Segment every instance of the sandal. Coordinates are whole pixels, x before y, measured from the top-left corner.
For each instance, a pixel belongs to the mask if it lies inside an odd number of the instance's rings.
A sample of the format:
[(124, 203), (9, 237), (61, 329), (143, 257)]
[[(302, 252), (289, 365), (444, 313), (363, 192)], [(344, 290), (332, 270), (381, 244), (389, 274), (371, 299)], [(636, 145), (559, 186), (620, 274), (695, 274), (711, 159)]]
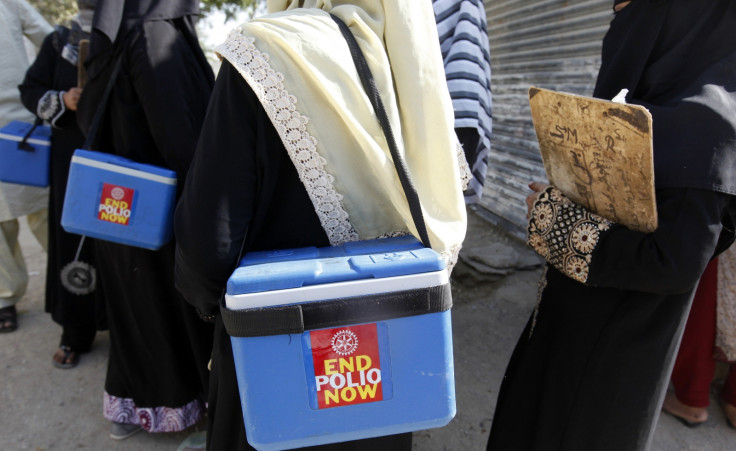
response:
[(16, 309), (14, 305), (8, 307), (0, 308), (0, 333), (7, 333), (12, 332), (16, 330), (18, 326), (17, 319), (17, 313)]
[(719, 399), (719, 403), (722, 409), (725, 416), (726, 422), (729, 427), (736, 430), (736, 426), (731, 419), (732, 417), (736, 419), (736, 407), (727, 402), (721, 398)]
[(122, 423), (116, 422), (112, 422), (110, 437), (115, 440), (122, 440), (126, 439), (142, 430), (142, 427), (139, 425)]
[[(74, 367), (78, 364), (79, 360), (79, 354), (70, 347), (65, 345), (60, 345), (58, 350), (57, 350), (52, 358), (52, 362), (55, 367), (62, 369), (69, 369)], [(61, 357), (60, 361), (56, 359), (56, 356)]]

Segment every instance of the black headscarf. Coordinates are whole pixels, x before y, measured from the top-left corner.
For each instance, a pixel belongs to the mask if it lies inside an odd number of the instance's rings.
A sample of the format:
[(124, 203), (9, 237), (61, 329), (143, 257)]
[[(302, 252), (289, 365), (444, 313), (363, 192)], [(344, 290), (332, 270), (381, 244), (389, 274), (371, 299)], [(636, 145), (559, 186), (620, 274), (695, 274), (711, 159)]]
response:
[(616, 15), (603, 41), (602, 61), (594, 96), (610, 100), (622, 89), (628, 89), (627, 102), (644, 105), (653, 115), (655, 182), (657, 188), (686, 187), (707, 189), (736, 195), (736, 0), (634, 0)]
[(97, 106), (112, 75), (116, 55), (121, 54), (130, 36), (134, 35), (133, 31), (146, 22), (170, 20), (178, 21), (177, 26), (189, 44), (204, 73), (211, 73), (211, 68), (199, 44), (195, 27), (199, 14), (198, 0), (98, 0), (92, 25), (89, 53), (85, 62), (87, 72), (88, 82), (82, 95), (77, 112), (77, 122), (86, 135), (97, 111)]
[(87, 63), (88, 76), (92, 78), (108, 64), (112, 54), (115, 42), (125, 38), (129, 31), (142, 22), (160, 20), (175, 19), (190, 16), (195, 17), (199, 15), (199, 0), (98, 0), (96, 5), (89, 53)]

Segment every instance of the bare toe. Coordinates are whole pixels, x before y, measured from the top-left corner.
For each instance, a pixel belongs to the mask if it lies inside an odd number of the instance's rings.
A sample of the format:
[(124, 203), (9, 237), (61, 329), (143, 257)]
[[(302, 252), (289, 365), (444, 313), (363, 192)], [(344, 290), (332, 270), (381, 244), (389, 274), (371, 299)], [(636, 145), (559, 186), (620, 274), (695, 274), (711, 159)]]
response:
[(694, 427), (703, 423), (707, 420), (708, 416), (706, 408), (702, 407), (695, 407), (687, 405), (678, 400), (674, 392), (668, 390), (662, 409), (666, 412), (672, 415), (688, 427)]

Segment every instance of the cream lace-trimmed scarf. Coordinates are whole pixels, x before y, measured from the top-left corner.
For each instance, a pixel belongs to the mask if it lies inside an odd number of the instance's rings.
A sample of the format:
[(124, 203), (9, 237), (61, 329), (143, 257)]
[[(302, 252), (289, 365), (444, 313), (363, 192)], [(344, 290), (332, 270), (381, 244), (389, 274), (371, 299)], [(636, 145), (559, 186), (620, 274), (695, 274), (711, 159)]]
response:
[(269, 13), (236, 28), (216, 51), (237, 69), (257, 95), (279, 134), (310, 196), (323, 227), (333, 246), (356, 240), (411, 233), (418, 236), (383, 133), (361, 84), (346, 42), (328, 13), (338, 16), (350, 27), (367, 59), (381, 94), (399, 149), (403, 154), (420, 199), (432, 247), (445, 256), (451, 268), (456, 260), (466, 229), (466, 212), (461, 190), (470, 176), (454, 131), (452, 105), (446, 82), (431, 2), (380, 1), (272, 0), (268, 2)]

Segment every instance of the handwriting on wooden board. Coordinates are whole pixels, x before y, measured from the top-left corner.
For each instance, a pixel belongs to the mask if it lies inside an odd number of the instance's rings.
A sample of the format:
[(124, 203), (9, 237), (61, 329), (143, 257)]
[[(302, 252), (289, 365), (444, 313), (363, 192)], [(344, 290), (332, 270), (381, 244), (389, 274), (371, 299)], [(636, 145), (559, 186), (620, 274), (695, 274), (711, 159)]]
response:
[(638, 231), (651, 232), (657, 228), (657, 219), (654, 184), (652, 148), (652, 119), (648, 111), (640, 106), (623, 104), (532, 87), (528, 90), (533, 121), (548, 181), (573, 201), (584, 206), (600, 216)]

